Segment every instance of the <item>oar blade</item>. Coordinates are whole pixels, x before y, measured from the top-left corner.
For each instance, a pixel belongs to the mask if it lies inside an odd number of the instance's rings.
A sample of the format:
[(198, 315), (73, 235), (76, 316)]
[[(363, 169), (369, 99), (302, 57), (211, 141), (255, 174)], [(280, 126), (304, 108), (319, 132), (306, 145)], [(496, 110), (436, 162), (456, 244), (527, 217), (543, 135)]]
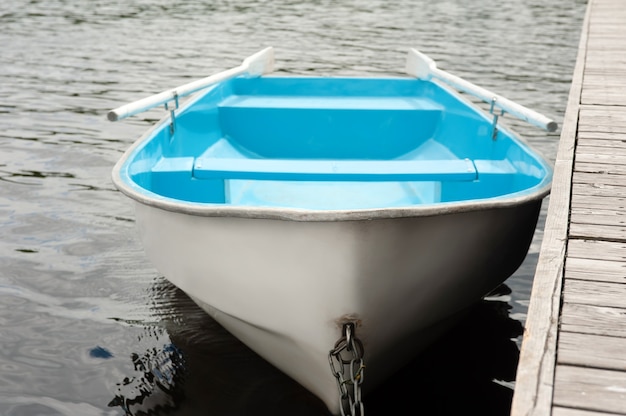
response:
[(415, 49), (410, 49), (407, 56), (406, 66), (405, 71), (406, 73), (419, 79), (430, 79), (436, 69), (436, 63), (431, 58)]
[(252, 76), (258, 76), (269, 73), (273, 72), (274, 68), (275, 59), (274, 58), (274, 51), (272, 47), (268, 47), (250, 56), (244, 60), (242, 65), (248, 68), (247, 72)]

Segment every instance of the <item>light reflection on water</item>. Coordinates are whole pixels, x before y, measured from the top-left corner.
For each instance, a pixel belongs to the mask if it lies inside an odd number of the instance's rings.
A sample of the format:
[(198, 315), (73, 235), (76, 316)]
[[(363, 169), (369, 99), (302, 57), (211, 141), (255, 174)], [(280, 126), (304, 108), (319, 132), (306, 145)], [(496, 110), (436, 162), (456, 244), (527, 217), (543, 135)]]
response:
[[(269, 45), (275, 46), (278, 72), (297, 74), (352, 75), (393, 75), (401, 72), (407, 48), (416, 47), (436, 59), (439, 66), (561, 121), (566, 103), (585, 1), (504, 0), (500, 2), (449, 0), (435, 2), (422, 0), (311, 0), (217, 0), (179, 4), (164, 0), (117, 1), (47, 0), (24, 2), (13, 0), (0, 3), (0, 183), (0, 415), (125, 415), (115, 397), (132, 398), (141, 378), (152, 377), (145, 387), (160, 390), (150, 367), (176, 373), (182, 387), (168, 414), (233, 414), (268, 413), (325, 414), (319, 403), (222, 331), (185, 296), (159, 277), (145, 258), (135, 233), (132, 206), (111, 186), (110, 170), (123, 151), (162, 113), (159, 109), (117, 124), (106, 122), (106, 111), (121, 104), (238, 64), (244, 57)], [(524, 319), (545, 216), (545, 207), (527, 262), (507, 283), (513, 293), (479, 307), (467, 321), (401, 377), (392, 390), (382, 389), (371, 398), (368, 414), (381, 414), (389, 403), (413, 398), (408, 391), (423, 391), (421, 407), (471, 393), (481, 414), (500, 414), (494, 404), (499, 396), (506, 407), (512, 390), (491, 384), (492, 373), (509, 369), (504, 384), (511, 381), (509, 365), (516, 365), (515, 351), (490, 369), (485, 358), (479, 368), (472, 367), (478, 346), (495, 354), (497, 344), (507, 351), (519, 338), (515, 328)], [(506, 120), (550, 159), (555, 159), (558, 134), (547, 134), (512, 120)], [(445, 388), (444, 378), (454, 381), (454, 387)]]

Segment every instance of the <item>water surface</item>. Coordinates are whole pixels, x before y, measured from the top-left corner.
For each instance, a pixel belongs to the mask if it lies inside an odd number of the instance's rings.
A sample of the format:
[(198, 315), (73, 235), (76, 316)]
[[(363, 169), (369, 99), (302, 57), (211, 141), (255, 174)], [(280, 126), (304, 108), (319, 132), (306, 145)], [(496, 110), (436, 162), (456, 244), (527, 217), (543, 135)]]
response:
[[(397, 75), (403, 68), (406, 50), (413, 46), (434, 57), (439, 66), (562, 122), (586, 1), (503, 0), (499, 2), (454, 0), (342, 0), (229, 0), (175, 2), (163, 0), (7, 0), (0, 7), (0, 256), (0, 415), (169, 415), (326, 414), (319, 402), (234, 340), (156, 272), (145, 258), (135, 232), (132, 205), (111, 186), (110, 170), (123, 151), (163, 113), (158, 109), (116, 124), (105, 120), (110, 108), (239, 64), (243, 58), (269, 45), (275, 48), (278, 72), (286, 74), (347, 75)], [(385, 414), (388, 407), (402, 402), (433, 414), (451, 414), (472, 409), (481, 414), (508, 414), (521, 335), (545, 218), (546, 203), (527, 261), (506, 284), (512, 290), (477, 306), (458, 327), (365, 402), (368, 414)], [(512, 120), (508, 122), (553, 161), (559, 138)]]

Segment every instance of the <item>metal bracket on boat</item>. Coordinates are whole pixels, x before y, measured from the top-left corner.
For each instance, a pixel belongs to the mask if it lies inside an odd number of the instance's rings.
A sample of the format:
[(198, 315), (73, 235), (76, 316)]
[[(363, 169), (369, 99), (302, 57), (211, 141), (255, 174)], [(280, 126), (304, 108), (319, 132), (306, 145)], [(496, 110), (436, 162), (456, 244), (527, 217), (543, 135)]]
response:
[(492, 107), (496, 104), (494, 98), (497, 98), (497, 106), (508, 113), (512, 115), (550, 132), (556, 131), (558, 126), (556, 122), (539, 113), (529, 109), (506, 98), (493, 93), (486, 89), (473, 84), (466, 80), (455, 75), (449, 73), (438, 68), (434, 60), (415, 49), (411, 49), (407, 57), (406, 72), (415, 77), (426, 80), (436, 79), (447, 84), (460, 91), (468, 93), (488, 103), (491, 101)]
[(165, 110), (170, 112), (170, 135), (173, 135), (175, 130), (176, 117), (175, 112), (179, 107), (179, 98), (178, 93), (174, 90), (172, 99), (174, 102), (174, 108), (170, 108), (168, 101), (164, 103)]
[(499, 116), (504, 116), (506, 110), (502, 109), (500, 114), (496, 114), (496, 112), (494, 111), (497, 100), (497, 96), (494, 96), (491, 101), (490, 111), (489, 112), (493, 115), (492, 128), (492, 140), (496, 140), (497, 139), (498, 129), (497, 125)]
[(363, 344), (355, 335), (356, 326), (354, 322), (348, 322), (343, 325), (342, 336), (337, 342), (334, 347), (329, 353), (329, 361), (332, 373), (336, 378), (340, 396), (340, 407), (342, 416), (364, 416), (364, 407), (361, 397), (361, 385), (364, 379), (364, 371), (365, 367), (363, 359), (364, 353)]

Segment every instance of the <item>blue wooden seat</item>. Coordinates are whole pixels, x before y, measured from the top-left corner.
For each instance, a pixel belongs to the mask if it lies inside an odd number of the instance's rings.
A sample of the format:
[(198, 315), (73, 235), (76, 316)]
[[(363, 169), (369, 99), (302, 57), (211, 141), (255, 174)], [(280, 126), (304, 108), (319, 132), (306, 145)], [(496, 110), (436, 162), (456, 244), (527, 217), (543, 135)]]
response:
[(193, 177), (199, 179), (279, 180), (288, 181), (300, 180), (309, 181), (472, 181), (477, 179), (477, 171), (472, 161), (468, 159), (446, 160), (394, 160), (390, 161), (370, 160), (329, 160), (269, 159), (249, 159), (241, 158), (221, 159), (205, 157), (196, 159), (193, 166)]

